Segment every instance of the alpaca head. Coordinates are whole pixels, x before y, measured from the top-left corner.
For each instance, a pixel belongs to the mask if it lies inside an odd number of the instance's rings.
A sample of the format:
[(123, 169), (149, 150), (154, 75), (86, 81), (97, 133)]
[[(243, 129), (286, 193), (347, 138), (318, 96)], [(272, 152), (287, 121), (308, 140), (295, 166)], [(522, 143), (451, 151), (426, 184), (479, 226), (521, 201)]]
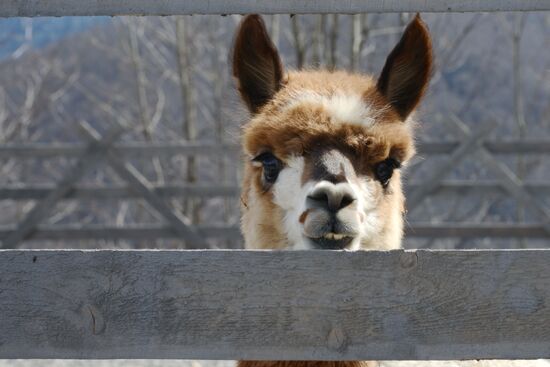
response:
[(426, 90), (432, 66), (431, 43), (426, 26), (418, 15), (407, 27), (400, 41), (389, 55), (378, 80), (366, 75), (316, 70), (285, 72), (277, 50), (269, 37), (262, 19), (257, 15), (249, 15), (243, 19), (237, 32), (233, 54), (233, 71), (242, 98), (253, 116), (243, 128), (243, 146), (246, 159), (242, 195), (242, 228), (247, 248), (328, 249), (389, 249), (400, 247), (403, 223), (404, 201), (401, 186), (401, 169), (414, 154), (412, 113)]

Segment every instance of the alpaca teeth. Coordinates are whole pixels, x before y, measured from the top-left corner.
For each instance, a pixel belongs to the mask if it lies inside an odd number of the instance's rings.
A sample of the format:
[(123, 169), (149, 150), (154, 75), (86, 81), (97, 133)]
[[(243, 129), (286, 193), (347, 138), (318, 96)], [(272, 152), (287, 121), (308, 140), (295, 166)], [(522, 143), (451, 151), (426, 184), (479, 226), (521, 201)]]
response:
[(323, 237), (327, 239), (334, 240), (340, 240), (344, 238), (345, 236), (341, 234), (332, 233), (328, 233), (323, 236)]

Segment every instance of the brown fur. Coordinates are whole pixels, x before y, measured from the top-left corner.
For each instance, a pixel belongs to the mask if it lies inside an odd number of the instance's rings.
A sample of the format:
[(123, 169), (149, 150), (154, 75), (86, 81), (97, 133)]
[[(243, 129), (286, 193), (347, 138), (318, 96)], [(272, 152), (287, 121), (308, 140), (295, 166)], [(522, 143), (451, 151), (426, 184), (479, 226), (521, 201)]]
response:
[[(378, 91), (372, 77), (350, 74), (342, 71), (334, 72), (311, 70), (289, 73), (284, 86), (243, 128), (243, 144), (245, 155), (251, 158), (264, 151), (271, 151), (282, 160), (293, 155), (306, 156), (317, 146), (332, 147), (344, 152), (353, 159), (357, 172), (371, 176), (375, 164), (389, 157), (395, 158), (405, 164), (415, 153), (412, 124), (400, 122), (400, 116), (385, 103), (385, 98)], [(243, 209), (243, 231), (259, 248), (283, 248), (289, 245), (283, 230), (280, 224), (284, 215), (272, 201), (271, 192), (264, 187), (261, 180), (261, 168), (246, 164), (242, 191)], [(335, 123), (323, 108), (315, 104), (300, 104), (296, 108), (288, 109), (288, 104), (292, 102), (293, 96), (304, 90), (312, 90), (319, 94), (329, 96), (334, 93), (363, 94), (378, 115), (376, 124), (368, 126)], [(404, 201), (398, 171), (387, 192), (393, 194), (388, 202), (380, 202), (379, 207), (383, 217), (388, 218), (382, 231), (382, 238), (373, 238), (371, 244), (365, 244), (365, 248), (389, 249), (398, 247), (402, 233), (401, 214), (404, 209)], [(247, 218), (253, 218), (254, 228), (247, 227)], [(255, 207), (250, 211), (249, 202), (254, 203)]]
[[(251, 159), (265, 152), (270, 152), (285, 165), (293, 157), (302, 157), (301, 186), (312, 179), (319, 149), (336, 151), (345, 158), (337, 162), (351, 162), (353, 173), (362, 178), (372, 194), (371, 204), (375, 208), (379, 221), (376, 235), (360, 243), (363, 249), (390, 249), (400, 247), (403, 226), (404, 198), (401, 187), (401, 172), (395, 171), (388, 185), (384, 187), (374, 179), (375, 165), (391, 157), (404, 165), (414, 154), (413, 123), (409, 116), (425, 93), (432, 68), (432, 51), (428, 30), (418, 15), (408, 26), (401, 40), (389, 56), (379, 79), (375, 81), (372, 77), (339, 71), (333, 72), (314, 70), (284, 73), (277, 50), (269, 38), (265, 25), (259, 16), (251, 15), (244, 18), (237, 33), (233, 54), (233, 74), (237, 79), (239, 90), (253, 117), (243, 128), (243, 148), (246, 158)], [(285, 212), (274, 201), (274, 194), (262, 179), (263, 167), (246, 162), (242, 190), (242, 228), (247, 248), (283, 249), (291, 245), (284, 227)], [(361, 99), (374, 123), (362, 124), (333, 120), (338, 118), (321, 103), (302, 98), (295, 105), (296, 97), (305, 91), (327, 99), (335, 95), (354, 96)], [(378, 367), (378, 362), (354, 361), (238, 361), (238, 367)], [(295, 220), (303, 225), (316, 214), (305, 210)], [(363, 221), (365, 212), (355, 213)], [(349, 182), (353, 177), (344, 176)]]
[(400, 41), (387, 58), (387, 60), (377, 84), (378, 89), (387, 99), (401, 117), (404, 120), (418, 104), (428, 88), (428, 81), (432, 72), (432, 45), (427, 27), (417, 14), (413, 21), (408, 25)]
[[(331, 73), (315, 71), (290, 73), (285, 87), (262, 111), (259, 115), (244, 127), (243, 142), (246, 155), (252, 156), (266, 150), (272, 151), (280, 159), (295, 155), (306, 155), (318, 146), (335, 148), (349, 154), (361, 163), (360, 172), (367, 174), (371, 171), (373, 164), (391, 156), (405, 163), (414, 153), (414, 145), (409, 125), (399, 123), (399, 117), (390, 109), (385, 109), (383, 105), (378, 105), (379, 112), (378, 123), (369, 127), (358, 125), (336, 123), (323, 108), (315, 104), (304, 104), (286, 111), (283, 106), (292, 101), (292, 96), (303, 88), (302, 80), (308, 81), (308, 87), (320, 94), (330, 95), (330, 91), (323, 90), (326, 85), (334, 86), (348, 79), (363, 84), (367, 95), (376, 94), (375, 86), (371, 80), (342, 72)], [(346, 93), (346, 88), (338, 88), (338, 92)]]
[(233, 74), (239, 82), (238, 88), (244, 101), (252, 112), (256, 112), (266, 103), (270, 100), (275, 92), (280, 88), (282, 80), (283, 72), (282, 64), (274, 44), (273, 44), (268, 35), (262, 18), (258, 15), (250, 15), (245, 18), (241, 24), (234, 43), (233, 62)]

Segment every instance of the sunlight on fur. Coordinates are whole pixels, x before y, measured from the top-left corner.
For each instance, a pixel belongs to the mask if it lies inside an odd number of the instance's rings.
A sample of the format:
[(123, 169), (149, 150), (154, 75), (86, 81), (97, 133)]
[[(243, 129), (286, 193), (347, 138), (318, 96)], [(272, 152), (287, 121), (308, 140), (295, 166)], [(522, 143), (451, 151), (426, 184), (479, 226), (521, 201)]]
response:
[[(247, 249), (328, 249), (347, 250), (396, 249), (401, 247), (405, 199), (402, 191), (401, 172), (415, 152), (413, 132), (415, 125), (412, 115), (426, 91), (432, 71), (432, 46), (427, 27), (418, 14), (406, 28), (400, 41), (389, 55), (378, 79), (369, 76), (338, 71), (308, 70), (287, 72), (260, 16), (251, 14), (242, 20), (236, 35), (233, 56), (233, 72), (241, 97), (251, 113), (251, 120), (243, 126), (242, 141), (245, 158), (242, 191), (242, 230)], [(239, 367), (279, 367), (456, 366), (523, 366), (522, 361), (410, 362), (341, 361), (337, 362), (299, 361), (239, 361)]]

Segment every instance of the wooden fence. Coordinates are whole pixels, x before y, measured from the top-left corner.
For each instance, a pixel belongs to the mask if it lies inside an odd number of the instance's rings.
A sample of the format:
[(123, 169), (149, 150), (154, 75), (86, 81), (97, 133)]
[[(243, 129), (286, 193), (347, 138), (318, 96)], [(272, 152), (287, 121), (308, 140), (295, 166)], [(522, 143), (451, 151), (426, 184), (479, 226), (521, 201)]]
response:
[[(237, 197), (239, 190), (235, 185), (215, 186), (174, 185), (155, 187), (125, 159), (177, 154), (198, 155), (226, 152), (237, 155), (238, 148), (234, 146), (193, 143), (150, 144), (136, 143), (116, 143), (125, 128), (116, 125), (102, 137), (88, 124), (82, 128), (88, 144), (65, 144), (46, 146), (38, 144), (0, 145), (0, 158), (48, 158), (58, 156), (77, 157), (77, 163), (53, 186), (21, 186), (0, 188), (0, 200), (38, 200), (37, 204), (15, 227), (0, 227), (0, 240), (3, 248), (15, 248), (26, 239), (99, 239), (174, 238), (183, 239), (191, 247), (205, 247), (205, 237), (239, 238), (238, 229), (233, 226), (199, 227), (191, 225), (189, 219), (166, 203), (165, 199), (172, 197)], [(410, 182), (407, 188), (407, 204), (410, 211), (438, 190), (459, 190), (470, 188), (487, 192), (504, 192), (542, 219), (536, 224), (423, 223), (413, 222), (406, 227), (407, 236), (428, 237), (525, 237), (550, 238), (550, 209), (536, 196), (550, 193), (550, 184), (543, 182), (523, 182), (509, 169), (494, 158), (491, 154), (550, 154), (550, 142), (546, 140), (529, 140), (489, 141), (485, 140), (495, 124), (486, 124), (474, 132), (455, 118), (454, 123), (459, 140), (447, 142), (420, 142), (420, 154), (445, 154), (448, 158), (420, 182)], [(280, 13), (347, 13), (370, 12), (469, 12), (492, 11), (533, 11), (550, 10), (550, 0), (464, 0), (394, 0), (376, 1), (354, 0), (281, 0), (185, 0), (163, 1), (133, 0), (3, 0), (0, 6), (0, 17), (26, 16), (115, 15), (225, 14), (257, 12), (269, 14)], [(143, 199), (162, 216), (166, 224), (154, 226), (126, 227), (50, 227), (40, 225), (60, 200), (89, 198), (100, 199)], [(492, 181), (480, 182), (444, 179), (453, 167), (471, 154), (476, 154), (497, 179)], [(77, 181), (100, 162), (104, 162), (126, 182), (125, 186), (109, 187), (77, 187)]]
[(395, 12), (478, 12), (501, 11), (533, 11), (550, 10), (550, 2), (546, 0), (398, 0), (371, 1), (359, 0), (312, 0), (184, 0), (162, 1), (135, 0), (3, 0), (0, 9), (0, 17), (31, 16), (108, 15), (163, 15), (186, 14), (235, 14), (254, 13), (273, 14), (277, 13), (294, 14), (328, 13)]
[[(325, 251), (288, 252), (248, 251), (62, 251), (0, 250), (0, 358), (169, 358), (202, 359), (399, 360), (497, 358), (550, 358), (550, 250), (341, 252)], [(2, 188), (3, 199), (42, 198), (15, 229), (1, 231), (3, 247), (13, 247), (30, 236), (59, 239), (83, 234), (87, 228), (64, 229), (38, 228), (58, 200), (95, 194), (111, 197), (131, 188), (130, 196), (143, 198), (162, 215), (168, 223), (166, 228), (135, 229), (156, 238), (167, 232), (200, 246), (203, 235), (215, 233), (216, 229), (194, 228), (161, 199), (169, 195), (215, 193), (235, 195), (235, 188), (153, 187), (123, 156), (136, 147), (114, 144), (124, 129), (115, 126), (103, 136), (87, 127), (89, 143), (83, 146), (1, 146), (2, 158), (17, 152), (18, 158), (72, 153), (77, 162), (54, 187)], [(513, 11), (550, 10), (550, 0), (504, 0), (462, 1), (452, 0), (320, 1), (216, 0), (187, 1), (105, 0), (2, 0), (0, 16), (242, 13), (247, 12), (282, 13), (390, 11)], [(411, 185), (410, 202), (416, 205), (440, 187), (451, 189), (480, 183), (444, 181), (450, 165), (475, 152), (499, 179), (484, 186), (504, 190), (541, 216), (541, 223), (530, 229), (525, 225), (489, 229), (502, 235), (550, 233), (550, 213), (531, 193), (540, 186), (549, 191), (546, 183), (522, 183), (513, 173), (495, 160), (491, 153), (531, 152), (548, 153), (549, 143), (486, 141), (490, 126), (473, 133), (458, 123), (459, 142), (420, 144), (424, 153), (446, 153), (448, 158), (422, 182)], [(103, 159), (128, 183), (126, 188), (78, 188), (77, 179)], [(187, 145), (143, 147), (160, 154), (171, 149), (209, 154), (208, 148)], [(461, 237), (483, 228), (439, 228), (438, 236), (452, 231)], [(115, 227), (113, 236), (138, 235)], [(434, 227), (424, 228), (425, 235), (434, 234)], [(423, 233), (422, 227), (414, 225), (414, 231)]]
[[(205, 246), (203, 238), (226, 238), (234, 240), (240, 240), (239, 228), (229, 225), (207, 226), (192, 226), (186, 218), (166, 204), (166, 199), (177, 197), (216, 197), (238, 198), (240, 188), (235, 185), (151, 185), (126, 159), (144, 158), (154, 156), (231, 154), (238, 160), (238, 146), (203, 143), (115, 143), (114, 139), (97, 137), (88, 144), (69, 144), (47, 145), (37, 143), (0, 145), (0, 159), (48, 159), (58, 157), (79, 157), (78, 162), (56, 185), (10, 186), (0, 187), (0, 200), (37, 200), (39, 204), (15, 227), (0, 227), (0, 239), (4, 248), (15, 248), (22, 240), (63, 240), (179, 239), (184, 239), (192, 246), (199, 248)], [(550, 154), (550, 140), (484, 140), (491, 128), (480, 128), (481, 132), (464, 134), (464, 140), (443, 142), (419, 141), (419, 155), (446, 155), (446, 159), (422, 181), (407, 182), (407, 209), (412, 210), (430, 195), (441, 190), (455, 191), (470, 189), (487, 193), (504, 192), (535, 212), (542, 219), (540, 223), (499, 224), (493, 223), (439, 223), (409, 222), (405, 234), (410, 237), (438, 238), (445, 237), (497, 237), (550, 238), (550, 210), (540, 200), (540, 195), (550, 195), (550, 183), (539, 181), (522, 182), (512, 171), (497, 161), (491, 154)], [(117, 227), (101, 226), (41, 226), (40, 224), (49, 214), (56, 202), (64, 200), (90, 200), (141, 199), (145, 200), (164, 217), (166, 224)], [(488, 181), (446, 179), (446, 175), (461, 161), (473, 155), (484, 160), (496, 178)], [(126, 181), (125, 185), (107, 187), (83, 186), (75, 184), (86, 172), (100, 163), (108, 164)], [(459, 122), (457, 126), (465, 126)]]
[(444, 251), (401, 251), (379, 252), (299, 251), (295, 252), (245, 251), (61, 251), (1, 250), (0, 258), (0, 358), (67, 358), (90, 359), (145, 358), (192, 359), (397, 360), (508, 358), (526, 359), (550, 357), (550, 250)]

